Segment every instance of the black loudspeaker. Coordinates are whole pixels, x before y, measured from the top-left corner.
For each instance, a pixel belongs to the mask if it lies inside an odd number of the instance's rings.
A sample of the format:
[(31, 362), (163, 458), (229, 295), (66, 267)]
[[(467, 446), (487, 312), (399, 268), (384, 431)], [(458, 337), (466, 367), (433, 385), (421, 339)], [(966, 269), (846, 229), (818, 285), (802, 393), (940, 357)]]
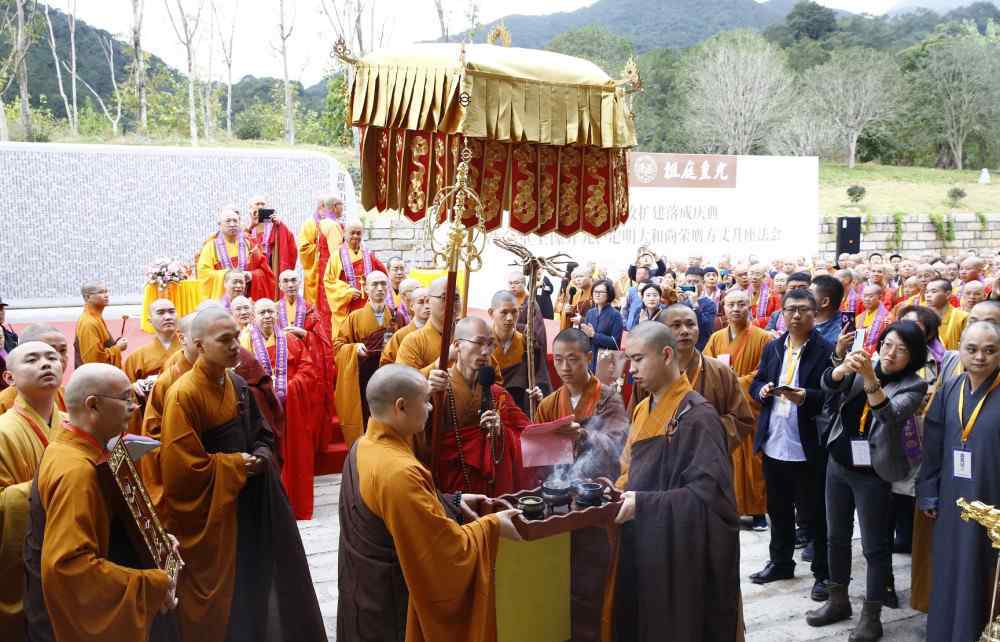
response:
[(861, 217), (840, 217), (836, 219), (836, 248), (837, 256), (844, 253), (852, 254), (856, 254), (860, 252), (861, 229)]

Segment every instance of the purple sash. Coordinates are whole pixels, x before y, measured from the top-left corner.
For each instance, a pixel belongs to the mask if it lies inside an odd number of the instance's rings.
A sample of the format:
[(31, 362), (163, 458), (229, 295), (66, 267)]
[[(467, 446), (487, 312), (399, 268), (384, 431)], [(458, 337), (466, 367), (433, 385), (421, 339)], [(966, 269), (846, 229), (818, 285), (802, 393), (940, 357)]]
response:
[[(295, 321), (294, 325), (299, 328), (303, 328), (304, 320), (306, 312), (306, 305), (302, 296), (300, 295), (296, 297), (295, 310)], [(284, 300), (278, 302), (278, 329), (283, 330), (289, 325), (287, 317), (286, 304)]]
[(241, 271), (247, 271), (248, 257), (249, 252), (244, 235), (243, 231), (239, 230), (237, 239), (238, 253), (237, 261), (239, 263), (233, 268), (226, 247), (223, 234), (220, 231), (215, 238), (215, 249), (219, 263), (223, 266), (223, 269), (234, 269)]
[[(264, 225), (262, 248), (263, 253), (267, 260), (270, 260), (270, 241), (274, 225), (272, 221), (268, 221), (264, 223)], [(257, 238), (256, 227), (255, 225), (251, 233), (252, 238)]]
[(274, 381), (274, 392), (283, 405), (287, 395), (288, 358), (287, 339), (281, 331), (275, 331), (276, 351), (276, 364), (271, 363), (262, 333), (257, 326), (251, 325), (250, 332), (252, 345), (255, 356), (262, 366), (266, 374), (272, 377)]
[(882, 330), (882, 328), (889, 314), (884, 305), (880, 304), (875, 316), (870, 327), (865, 329), (866, 334), (864, 344), (869, 353), (873, 353), (877, 346), (878, 338)]
[(756, 318), (763, 318), (766, 314), (769, 298), (769, 284), (765, 281), (762, 282), (758, 301)]
[[(342, 270), (349, 284), (356, 289), (361, 289), (358, 279), (353, 267), (353, 263), (350, 259), (350, 254), (347, 245), (343, 244), (340, 251)], [(363, 267), (363, 276), (366, 277), (372, 270), (372, 261), (370, 251), (361, 248)]]

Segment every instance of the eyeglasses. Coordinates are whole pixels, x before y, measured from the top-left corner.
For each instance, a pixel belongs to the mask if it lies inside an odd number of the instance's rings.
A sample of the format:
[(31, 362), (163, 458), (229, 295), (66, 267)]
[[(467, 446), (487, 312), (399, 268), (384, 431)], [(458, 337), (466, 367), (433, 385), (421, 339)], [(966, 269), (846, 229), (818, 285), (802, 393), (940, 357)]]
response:
[[(430, 299), (431, 298), (442, 300), (446, 298), (446, 295), (430, 295)], [(461, 300), (460, 296), (456, 294), (454, 298), (455, 303), (459, 303), (462, 301)]]
[(784, 307), (783, 312), (791, 316), (806, 316), (807, 314), (814, 313), (814, 309), (809, 306), (792, 306), (790, 307)]
[(463, 338), (459, 338), (458, 340), (474, 344), (475, 345), (484, 350), (488, 350), (492, 351), (496, 347), (497, 343), (494, 339), (490, 339), (483, 341), (472, 339)]
[(123, 402), (132, 407), (137, 407), (140, 405), (134, 393), (131, 389), (126, 397), (114, 396), (115, 395), (93, 394), (92, 396), (111, 399)]

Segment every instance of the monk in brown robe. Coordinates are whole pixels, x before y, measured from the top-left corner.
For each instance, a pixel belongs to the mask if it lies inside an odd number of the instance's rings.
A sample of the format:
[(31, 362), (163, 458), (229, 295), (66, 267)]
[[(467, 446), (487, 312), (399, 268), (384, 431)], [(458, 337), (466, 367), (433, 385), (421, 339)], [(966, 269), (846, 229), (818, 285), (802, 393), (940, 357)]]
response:
[[(703, 354), (717, 359), (731, 368), (739, 379), (740, 385), (749, 404), (755, 421), (760, 412), (760, 404), (749, 396), (749, 386), (756, 374), (764, 348), (773, 338), (771, 334), (750, 322), (749, 297), (745, 291), (732, 290), (724, 296), (723, 307), (728, 326), (711, 335)], [(753, 431), (743, 438), (738, 448), (732, 453), (733, 479), (739, 515), (752, 515), (754, 530), (766, 530), (766, 491), (762, 459), (753, 452)]]
[(124, 371), (133, 384), (133, 388), (141, 405), (139, 411), (131, 415), (129, 422), (129, 433), (138, 434), (142, 431), (143, 411), (147, 397), (169, 357), (180, 349), (180, 343), (176, 335), (177, 327), (176, 306), (168, 299), (157, 299), (150, 304), (149, 309), (150, 321), (155, 330), (155, 339), (129, 355), (125, 362)]
[(592, 275), (586, 267), (580, 266), (572, 271), (572, 283), (557, 298), (556, 309), (558, 313), (560, 322), (560, 329), (565, 329), (579, 324), (585, 316), (587, 311), (593, 305), (591, 296), (592, 280)]
[(389, 284), (387, 275), (377, 270), (369, 274), (365, 284), (367, 305), (350, 313), (340, 329), (334, 344), (338, 377), (335, 393), (336, 406), (345, 441), (349, 448), (361, 435), (368, 416), (364, 393), (367, 383), (379, 364), (382, 350), (396, 329), (396, 319), (393, 309), (386, 305)]
[(626, 350), (633, 379), (653, 392), (636, 407), (622, 458), (622, 473), (617, 485), (626, 492), (616, 522), (623, 524), (619, 554), (614, 617), (614, 639), (640, 642), (668, 639), (701, 642), (742, 639), (744, 628), (740, 611), (739, 530), (725, 430), (715, 409), (693, 389), (677, 363), (675, 341), (670, 331), (658, 322), (643, 322), (631, 330)]
[[(38, 341), (48, 344), (58, 353), (63, 373), (65, 373), (68, 365), (68, 343), (64, 334), (54, 326), (43, 324), (33, 324), (22, 330), (19, 341), (23, 343)], [(13, 406), (17, 397), (17, 388), (12, 385), (7, 385), (0, 393), (0, 416)], [(64, 391), (63, 387), (60, 383), (55, 400), (59, 410), (65, 412)]]
[[(502, 290), (494, 293), (488, 313), (492, 323), (493, 336), (496, 342), (493, 357), (499, 366), (503, 381), (503, 386), (522, 410), (529, 412), (529, 398), (527, 393), (529, 388), (527, 340), (524, 334), (516, 329), (519, 307), (515, 297), (510, 291)], [(546, 355), (547, 344), (535, 341), (533, 348), (534, 384), (545, 394), (550, 388)]]
[(189, 566), (180, 576), (178, 592), (182, 597), (178, 611), (182, 639), (192, 642), (220, 642), (225, 639), (280, 640), (327, 640), (299, 532), (275, 467), (273, 437), (243, 379), (226, 371), (236, 365), (240, 355), (237, 324), (223, 309), (212, 306), (199, 311), (192, 324), (192, 336), (200, 356), (193, 367), (167, 390), (160, 457), (168, 529), (180, 539), (181, 553)]
[(81, 294), (85, 303), (84, 310), (77, 322), (74, 349), (76, 367), (85, 363), (105, 363), (122, 368), (122, 355), (128, 346), (128, 340), (123, 336), (113, 339), (102, 315), (110, 300), (108, 288), (101, 282), (86, 282), (81, 288)]
[(13, 408), (0, 417), (0, 578), (0, 638), (6, 642), (19, 642), (25, 640), (25, 621), (22, 602), (25, 586), (22, 553), (24, 537), (28, 521), (30, 484), (37, 471), (45, 449), (61, 424), (63, 416), (54, 402), (62, 377), (62, 366), (57, 352), (50, 345), (36, 341), (22, 342), (7, 355), (7, 369), (3, 375), (7, 383), (18, 391)]
[[(515, 297), (519, 310), (516, 327), (517, 331), (527, 333), (528, 307), (529, 297), (526, 288), (527, 284), (525, 275), (521, 271), (517, 270), (509, 273), (507, 277), (507, 284), (510, 291)], [(532, 316), (532, 332), (536, 345), (548, 346), (547, 333), (544, 316), (536, 298), (531, 312)], [(543, 393), (547, 394), (551, 389), (551, 383), (547, 382), (549, 386), (546, 390), (543, 386)]]
[[(427, 323), (421, 328), (409, 334), (400, 344), (395, 363), (400, 363), (428, 373), (432, 367), (436, 368), (441, 352), (442, 331), (445, 317), (446, 279), (440, 278), (431, 283), (428, 290), (430, 313)], [(456, 292), (454, 304), (457, 318), (461, 307), (461, 298)]]
[(430, 316), (430, 302), (429, 289), (422, 287), (418, 287), (411, 292), (409, 300), (409, 308), (411, 315), (411, 319), (409, 323), (395, 332), (383, 350), (380, 360), (380, 366), (391, 363), (395, 363), (399, 348), (403, 340), (412, 333), (423, 327), (427, 322)]
[(456, 357), (455, 364), (448, 372), (434, 368), (428, 375), (432, 390), (444, 392), (446, 420), (438, 454), (438, 469), (434, 472), (442, 492), (477, 492), (497, 496), (537, 486), (537, 472), (522, 466), (520, 434), (530, 421), (501, 386), (494, 383), (488, 387), (492, 402), (484, 399), (484, 385), (480, 384), (481, 369), (491, 369), (491, 355), (496, 345), (490, 328), (482, 318), (466, 317), (456, 324), (455, 337), (450, 350)]
[(96, 467), (107, 455), (106, 442), (126, 429), (129, 415), (139, 407), (128, 379), (121, 371), (105, 364), (87, 364), (74, 371), (66, 390), (70, 417), (48, 447), (31, 490), (31, 521), (24, 545), (27, 588), (25, 603), (29, 640), (42, 641), (116, 642), (152, 640), (165, 642), (176, 640), (176, 626), (171, 615), (159, 615), (177, 607), (176, 582), (159, 568), (139, 569), (139, 559), (119, 519), (110, 514)]
[(373, 374), (366, 392), (372, 415), (366, 432), (354, 445), (345, 464), (340, 497), (340, 542), (338, 554), (338, 582), (337, 641), (344, 642), (403, 640), (407, 642), (435, 641), (494, 642), (497, 636), (496, 627), (494, 570), (499, 536), (514, 540), (520, 539), (509, 518), (517, 511), (504, 511), (479, 518), (475, 515), (484, 496), (467, 494), (442, 496), (435, 488), (431, 472), (418, 461), (409, 444), (424, 430), (430, 408), (428, 384), (420, 372), (403, 365), (388, 364)]

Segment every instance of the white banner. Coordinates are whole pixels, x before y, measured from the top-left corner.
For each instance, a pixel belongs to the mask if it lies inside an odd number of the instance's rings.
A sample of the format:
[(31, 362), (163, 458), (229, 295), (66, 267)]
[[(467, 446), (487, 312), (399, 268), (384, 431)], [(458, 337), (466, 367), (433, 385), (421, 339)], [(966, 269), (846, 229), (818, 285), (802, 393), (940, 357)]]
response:
[[(699, 254), (709, 266), (724, 254), (741, 261), (752, 255), (762, 260), (787, 256), (813, 256), (819, 247), (818, 157), (726, 156), (674, 154), (630, 153), (630, 219), (614, 232), (597, 239), (583, 233), (566, 239), (555, 234), (544, 237), (521, 235), (501, 229), (490, 236), (510, 234), (537, 255), (548, 256), (564, 251), (580, 263), (591, 261), (607, 269), (612, 279), (636, 259), (638, 247), (648, 246), (659, 255), (682, 259)], [(473, 307), (487, 308), (493, 292), (503, 287), (512, 256), (489, 243), (484, 269), (471, 278), (470, 303)]]

